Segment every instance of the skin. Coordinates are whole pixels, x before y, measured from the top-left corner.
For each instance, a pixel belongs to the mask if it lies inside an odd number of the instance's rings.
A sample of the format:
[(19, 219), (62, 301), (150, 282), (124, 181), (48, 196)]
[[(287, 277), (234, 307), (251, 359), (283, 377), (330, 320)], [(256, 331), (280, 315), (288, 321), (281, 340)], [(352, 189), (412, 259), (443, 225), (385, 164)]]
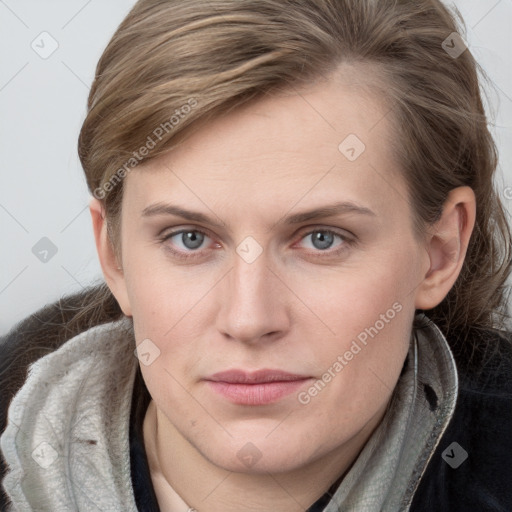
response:
[[(137, 345), (148, 337), (161, 352), (151, 365), (140, 367), (153, 399), (144, 420), (144, 437), (158, 502), (172, 511), (173, 488), (186, 503), (200, 512), (259, 511), (303, 511), (319, 498), (339, 476), (346, 473), (382, 419), (407, 354), (415, 309), (431, 309), (442, 301), (459, 275), (475, 220), (475, 196), (468, 186), (452, 190), (440, 219), (420, 241), (412, 231), (412, 213), (405, 186), (386, 144), (391, 128), (381, 99), (335, 76), (299, 91), (266, 97), (204, 125), (178, 148), (137, 168), (125, 178), (121, 227), (121, 261), (117, 261), (107, 237), (103, 208), (96, 198), (90, 204), (97, 249), (105, 278), (125, 314), (133, 317)], [(293, 392), (274, 404), (254, 406), (236, 405), (210, 390), (203, 378), (229, 368), (276, 368), (313, 377), (300, 390), (307, 391), (366, 328), (372, 326), (397, 302), (402, 308), (320, 392), (304, 405)], [(287, 226), (279, 223), (284, 216), (335, 202), (348, 201), (370, 208), (375, 215), (348, 213)], [(169, 215), (142, 217), (142, 210), (159, 201), (202, 212), (222, 224), (218, 227)], [(158, 237), (183, 228), (204, 230), (207, 235), (196, 250), (178, 235), (162, 243)], [(351, 163), (337, 147), (352, 132), (363, 141), (367, 149)], [(264, 251), (250, 264), (235, 250), (250, 235)], [(349, 239), (334, 237), (323, 246), (314, 240), (314, 230), (331, 229)], [(236, 455), (250, 442), (260, 458), (250, 467)], [(170, 247), (185, 254), (201, 254), (196, 259), (180, 260), (169, 252)]]

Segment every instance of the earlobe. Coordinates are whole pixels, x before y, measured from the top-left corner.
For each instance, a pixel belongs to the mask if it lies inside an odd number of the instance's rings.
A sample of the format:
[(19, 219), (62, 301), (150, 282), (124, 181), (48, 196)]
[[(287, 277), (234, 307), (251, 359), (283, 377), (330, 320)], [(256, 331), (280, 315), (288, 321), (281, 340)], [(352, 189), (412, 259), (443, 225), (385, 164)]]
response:
[(110, 239), (107, 232), (107, 226), (104, 208), (102, 203), (97, 199), (93, 197), (90, 201), (89, 205), (92, 221), (96, 247), (100, 263), (105, 280), (111, 291), (116, 298), (123, 312), (127, 316), (132, 316), (132, 314), (127, 292), (125, 277), (117, 258)]
[(432, 228), (427, 247), (428, 254), (430, 259), (430, 267), (417, 289), (415, 309), (428, 310), (434, 308), (443, 301), (455, 283), (463, 266), (472, 231), (474, 227), (476, 214), (476, 202), (474, 192), (470, 187), (464, 186), (452, 190), (445, 203), (441, 217)]

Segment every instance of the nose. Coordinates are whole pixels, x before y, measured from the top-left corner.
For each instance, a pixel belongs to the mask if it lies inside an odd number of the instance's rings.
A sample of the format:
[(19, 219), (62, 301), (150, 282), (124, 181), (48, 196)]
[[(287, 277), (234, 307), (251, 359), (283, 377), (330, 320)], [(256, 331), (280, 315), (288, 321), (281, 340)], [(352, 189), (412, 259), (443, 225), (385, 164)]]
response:
[(288, 309), (289, 304), (289, 291), (278, 274), (271, 267), (267, 254), (264, 250), (255, 260), (250, 263), (236, 253), (233, 259), (233, 266), (224, 279), (218, 290), (221, 305), (218, 314), (217, 327), (224, 336), (236, 341), (253, 344), (259, 344), (274, 341), (285, 333), (289, 327), (290, 317)]

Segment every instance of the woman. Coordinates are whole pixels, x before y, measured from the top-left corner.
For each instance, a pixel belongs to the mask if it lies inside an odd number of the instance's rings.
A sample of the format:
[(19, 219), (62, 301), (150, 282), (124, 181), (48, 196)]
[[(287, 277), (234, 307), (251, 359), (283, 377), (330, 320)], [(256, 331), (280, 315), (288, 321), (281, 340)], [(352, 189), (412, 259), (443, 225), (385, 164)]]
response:
[(324, 511), (511, 510), (512, 346), (506, 329), (505, 282), (510, 270), (510, 232), (493, 180), (497, 157), (483, 110), (475, 61), (459, 36), (453, 17), (439, 1), (404, 2), (393, 0), (238, 1), (221, 0), (157, 1), (139, 0), (117, 30), (99, 62), (78, 144), (91, 198), (90, 208), (98, 254), (106, 283), (47, 307), (15, 327), (3, 343), (2, 395), (5, 508), (9, 510)]

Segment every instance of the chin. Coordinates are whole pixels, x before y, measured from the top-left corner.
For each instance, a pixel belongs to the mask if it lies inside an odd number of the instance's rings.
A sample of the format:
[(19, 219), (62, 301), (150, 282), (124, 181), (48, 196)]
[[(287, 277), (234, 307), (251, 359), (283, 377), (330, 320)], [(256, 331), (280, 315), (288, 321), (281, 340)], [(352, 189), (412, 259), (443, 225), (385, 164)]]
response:
[(230, 438), (228, 442), (212, 442), (211, 438), (205, 446), (196, 445), (196, 447), (210, 462), (223, 469), (231, 472), (253, 474), (282, 473), (295, 470), (307, 464), (312, 456), (310, 452), (304, 450), (304, 443), (292, 441), (287, 433), (287, 440), (277, 435), (271, 440), (267, 430), (264, 434), (243, 437), (239, 436)]

